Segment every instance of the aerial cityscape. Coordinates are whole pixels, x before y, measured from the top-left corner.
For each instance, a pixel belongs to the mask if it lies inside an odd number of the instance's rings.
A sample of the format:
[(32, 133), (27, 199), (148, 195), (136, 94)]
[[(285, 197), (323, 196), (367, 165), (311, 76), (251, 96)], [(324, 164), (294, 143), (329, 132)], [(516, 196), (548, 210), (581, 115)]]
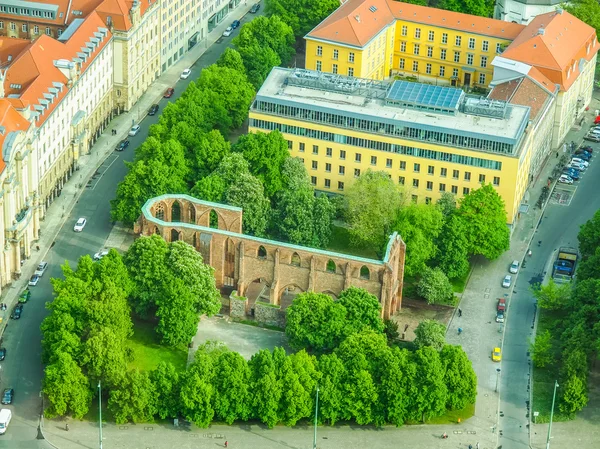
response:
[(444, 0), (81, 0), (0, 0), (0, 106), (2, 250), (0, 261), (0, 447), (49, 449), (108, 448), (380, 448), (384, 447), (498, 449), (596, 448), (600, 421), (600, 201), (595, 185), (600, 176), (594, 156), (600, 149), (600, 77), (597, 66), (600, 3), (593, 0), (505, 0), (462, 2)]

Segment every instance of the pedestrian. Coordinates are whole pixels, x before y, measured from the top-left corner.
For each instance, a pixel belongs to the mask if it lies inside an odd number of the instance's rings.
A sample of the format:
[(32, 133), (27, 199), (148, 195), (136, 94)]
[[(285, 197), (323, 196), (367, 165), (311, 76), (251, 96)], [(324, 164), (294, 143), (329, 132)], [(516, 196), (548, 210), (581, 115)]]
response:
[(224, 446), (226, 449), (228, 446), (228, 441), (225, 441)]
[(476, 445), (476, 449), (480, 449), (479, 442), (477, 442)]
[(462, 315), (462, 311), (459, 307), (458, 312), (458, 316), (461, 317)]
[(463, 330), (460, 326), (458, 329), (458, 334), (459, 336), (462, 332)]
[(468, 448), (470, 449), (474, 449), (473, 448), (472, 444), (469, 444)]
[(557, 151), (556, 153), (556, 158), (560, 157), (559, 156), (559, 154)]
[(66, 431), (69, 431), (69, 426), (67, 422), (66, 425)]

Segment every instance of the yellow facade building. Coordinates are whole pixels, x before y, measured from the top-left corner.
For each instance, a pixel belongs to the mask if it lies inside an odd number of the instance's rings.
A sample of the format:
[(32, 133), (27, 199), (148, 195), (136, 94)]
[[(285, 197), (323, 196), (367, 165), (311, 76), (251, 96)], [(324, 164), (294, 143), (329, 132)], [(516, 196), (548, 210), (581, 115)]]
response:
[(518, 24), (389, 0), (349, 0), (311, 31), (306, 37), (306, 53), (305, 68), (313, 70), (379, 80), (395, 75), (416, 77), (418, 81), (442, 85), (487, 87), (492, 80), (493, 70), (491, 63), (495, 56), (501, 54), (526, 26)]
[(387, 172), (414, 202), (435, 202), (443, 192), (453, 193), (459, 198), (486, 183), (491, 183), (505, 201), (508, 223), (514, 222), (527, 185), (533, 139), (527, 131), (530, 120), (530, 107), (500, 101), (468, 96), (460, 89), (397, 80), (392, 82), (365, 79), (298, 69), (274, 68), (259, 91), (250, 111), (250, 130), (266, 132), (279, 130), (288, 141), (291, 156), (302, 158), (316, 190), (343, 194), (356, 178), (369, 169)]

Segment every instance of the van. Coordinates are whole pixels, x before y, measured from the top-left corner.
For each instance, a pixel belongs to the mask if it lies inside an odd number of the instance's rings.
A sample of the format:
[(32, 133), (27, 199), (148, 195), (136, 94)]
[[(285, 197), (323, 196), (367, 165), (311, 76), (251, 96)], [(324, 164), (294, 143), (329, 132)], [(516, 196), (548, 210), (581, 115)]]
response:
[(1, 409), (0, 412), (0, 434), (4, 434), (11, 420), (12, 416), (12, 411), (9, 409)]

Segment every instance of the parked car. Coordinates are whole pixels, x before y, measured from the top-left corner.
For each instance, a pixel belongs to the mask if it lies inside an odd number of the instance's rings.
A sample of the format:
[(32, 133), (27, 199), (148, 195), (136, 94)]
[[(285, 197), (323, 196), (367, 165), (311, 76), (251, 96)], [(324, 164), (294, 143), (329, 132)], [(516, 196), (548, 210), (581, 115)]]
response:
[(44, 261), (43, 261), (39, 263), (37, 268), (34, 274), (38, 275), (38, 276), (42, 277), (48, 266), (48, 263)]
[(134, 125), (130, 130), (128, 134), (130, 135), (128, 136), (134, 136), (138, 134), (141, 128), (141, 126), (139, 125)]
[(24, 303), (28, 302), (31, 296), (31, 292), (28, 287), (20, 294), (18, 302), (20, 303)]
[(231, 25), (231, 28), (235, 29), (239, 27), (240, 25), (240, 21), (238, 20), (234, 20)]
[(107, 255), (108, 255), (109, 251), (110, 250), (104, 249), (94, 254), (93, 259), (94, 260), (100, 260)]
[(503, 311), (497, 311), (497, 313), (495, 321), (498, 323), (504, 323), (505, 321), (505, 316)]
[(509, 267), (509, 272), (515, 274), (518, 272), (519, 266), (519, 262), (518, 260), (514, 260)]
[(87, 222), (88, 221), (84, 218), (82, 217), (80, 218), (79, 218), (74, 226), (74, 231), (77, 232), (82, 232)]
[(167, 88), (163, 96), (165, 98), (171, 98), (174, 93), (174, 88)]
[(568, 169), (572, 168), (577, 170), (581, 172), (586, 170), (586, 166), (585, 165), (574, 162), (570, 162), (566, 167)]
[(6, 348), (0, 348), (0, 361), (3, 361), (5, 359), (6, 355)]
[(1, 403), (5, 405), (12, 404), (14, 397), (14, 389), (10, 388), (8, 388), (4, 390), (3, 395), (1, 402)]
[(511, 287), (512, 277), (511, 275), (506, 275), (503, 280), (502, 283), (502, 287), (507, 288)]
[(128, 139), (123, 139), (117, 146), (115, 149), (115, 151), (123, 151), (128, 147), (130, 143)]
[(230, 26), (226, 28), (226, 29), (222, 34), (223, 37), (228, 37), (232, 34), (233, 30), (234, 29)]
[(190, 76), (192, 72), (191, 69), (188, 68), (184, 70), (183, 71), (180, 76), (180, 79), (186, 79)]
[(496, 362), (500, 362), (502, 359), (502, 355), (501, 350), (499, 347), (495, 347), (492, 352), (492, 361)]
[(596, 134), (589, 134), (589, 133), (584, 136), (584, 140), (586, 140), (594, 142), (600, 142), (600, 136)]
[(260, 8), (260, 3), (257, 3), (253, 5), (250, 10), (250, 13), (254, 14), (258, 12)]
[(580, 158), (576, 157), (572, 157), (571, 160), (571, 162), (574, 162), (582, 164), (587, 168), (589, 166), (589, 162), (586, 161)]
[(589, 152), (589, 153), (593, 154), (593, 150), (594, 151), (592, 147), (588, 145), (587, 146), (583, 146), (579, 148), (582, 149)]
[(32, 275), (28, 283), (29, 286), (36, 286), (38, 283), (40, 279), (40, 276), (36, 274), (35, 274), (33, 275)]
[(573, 178), (565, 174), (563, 174), (559, 177), (558, 182), (560, 183), (569, 184), (573, 184)]
[(586, 151), (582, 151), (578, 150), (578, 152), (575, 152), (574, 155), (575, 156), (578, 158), (583, 159), (584, 161), (589, 163), (589, 162), (591, 158), (591, 154), (587, 153)]
[(13, 310), (13, 311), (11, 314), (11, 318), (14, 319), (20, 319), (21, 315), (22, 315), (23, 305), (21, 304), (17, 304)]
[(506, 299), (504, 298), (498, 298), (497, 309), (497, 311), (505, 312), (506, 310)]
[(153, 116), (157, 113), (159, 109), (159, 105), (157, 104), (153, 104), (150, 108), (148, 112), (148, 115)]
[(570, 177), (575, 181), (579, 180), (580, 178), (580, 173), (577, 169), (573, 168), (569, 168), (565, 170), (563, 174), (567, 175)]

